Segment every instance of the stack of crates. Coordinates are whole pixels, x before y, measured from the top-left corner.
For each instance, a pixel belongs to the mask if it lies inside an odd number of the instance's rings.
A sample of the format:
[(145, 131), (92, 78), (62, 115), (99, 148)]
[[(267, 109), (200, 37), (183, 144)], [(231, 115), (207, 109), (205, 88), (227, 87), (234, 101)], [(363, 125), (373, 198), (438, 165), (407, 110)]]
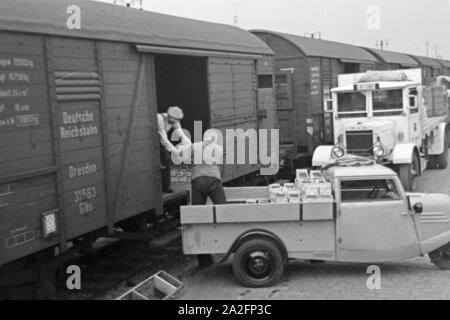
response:
[(286, 203), (290, 202), (293, 203), (297, 203), (301, 202), (300, 191), (296, 188), (295, 184), (287, 183), (282, 186), (279, 184), (273, 184), (269, 186), (269, 197), (271, 203)]
[(312, 202), (333, 201), (332, 188), (331, 183), (326, 180), (320, 171), (311, 170), (309, 173), (308, 170), (300, 169), (302, 170), (297, 170), (295, 183), (298, 190), (300, 190), (301, 196), (303, 202)]

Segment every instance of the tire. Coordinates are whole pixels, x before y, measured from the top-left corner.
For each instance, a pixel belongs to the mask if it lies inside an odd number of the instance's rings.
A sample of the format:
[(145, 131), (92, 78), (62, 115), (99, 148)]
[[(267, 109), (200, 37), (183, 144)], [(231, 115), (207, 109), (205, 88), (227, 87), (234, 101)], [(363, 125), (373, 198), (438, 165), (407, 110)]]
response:
[(431, 262), (441, 269), (444, 270), (450, 270), (450, 243), (430, 253), (429, 254), (429, 255)]
[(399, 166), (399, 177), (406, 192), (415, 192), (417, 187), (417, 182), (419, 174), (420, 167), (419, 166), (419, 160), (418, 160), (416, 155), (414, 153), (413, 159), (413, 163), (411, 164), (404, 164)]
[(429, 156), (429, 158), (427, 164), (427, 169), (436, 169), (437, 167), (436, 161), (436, 157), (434, 156)]
[(448, 139), (448, 137), (450, 134), (450, 127), (448, 123), (447, 125), (447, 145), (449, 149), (450, 147), (450, 139)]
[(445, 147), (448, 145), (448, 136), (446, 133), (444, 140), (444, 151), (441, 155), (437, 156), (435, 162), (436, 162), (436, 166), (440, 169), (446, 169), (448, 165), (448, 148)]
[(268, 287), (272, 286), (279, 281), (284, 271), (284, 262), (282, 253), (275, 243), (271, 241), (262, 239), (254, 239), (242, 244), (236, 251), (233, 261), (233, 267), (234, 275), (241, 284), (247, 287), (257, 288)]

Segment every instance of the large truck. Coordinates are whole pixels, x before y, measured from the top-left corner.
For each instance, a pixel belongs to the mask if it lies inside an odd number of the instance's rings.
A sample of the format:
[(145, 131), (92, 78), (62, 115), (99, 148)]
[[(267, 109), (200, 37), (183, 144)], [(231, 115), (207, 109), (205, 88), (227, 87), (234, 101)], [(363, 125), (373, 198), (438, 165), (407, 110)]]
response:
[(339, 75), (339, 87), (332, 89), (332, 99), (325, 101), (325, 111), (332, 114), (335, 144), (328, 146), (318, 146), (313, 155), (313, 166), (322, 166), (331, 160), (340, 158), (347, 154), (369, 157), (375, 159), (378, 163), (391, 167), (398, 173), (403, 185), (407, 191), (415, 191), (418, 178), (426, 168), (446, 169), (448, 162), (448, 136), (447, 127), (448, 105), (448, 93), (446, 87), (439, 82), (429, 86), (424, 86), (422, 80), (422, 73), (420, 69), (384, 71), (373, 71), (364, 73)]

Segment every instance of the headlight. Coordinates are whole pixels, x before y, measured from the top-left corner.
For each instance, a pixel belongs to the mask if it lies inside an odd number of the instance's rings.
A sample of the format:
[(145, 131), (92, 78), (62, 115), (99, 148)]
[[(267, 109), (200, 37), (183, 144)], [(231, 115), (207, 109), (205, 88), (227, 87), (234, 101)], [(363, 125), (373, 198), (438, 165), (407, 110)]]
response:
[(345, 154), (345, 150), (340, 146), (335, 146), (332, 150), (332, 155), (336, 158), (342, 158)]
[(58, 234), (59, 231), (58, 224), (57, 214), (59, 210), (50, 210), (52, 211), (43, 212), (41, 216), (42, 220), (43, 238), (47, 239), (54, 235)]
[(379, 158), (383, 157), (385, 154), (385, 150), (382, 146), (378, 145), (376, 145), (375, 147), (374, 145), (373, 151), (374, 155)]

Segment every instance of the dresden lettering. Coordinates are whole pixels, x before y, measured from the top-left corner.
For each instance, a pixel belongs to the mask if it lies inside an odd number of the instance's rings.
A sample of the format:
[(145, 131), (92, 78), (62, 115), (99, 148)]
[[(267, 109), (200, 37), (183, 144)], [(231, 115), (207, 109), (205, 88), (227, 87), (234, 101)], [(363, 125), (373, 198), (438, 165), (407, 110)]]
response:
[(74, 166), (70, 165), (69, 168), (69, 176), (72, 180), (74, 178), (93, 174), (97, 172), (97, 166), (94, 164), (89, 163), (85, 163), (85, 164), (78, 166)]

